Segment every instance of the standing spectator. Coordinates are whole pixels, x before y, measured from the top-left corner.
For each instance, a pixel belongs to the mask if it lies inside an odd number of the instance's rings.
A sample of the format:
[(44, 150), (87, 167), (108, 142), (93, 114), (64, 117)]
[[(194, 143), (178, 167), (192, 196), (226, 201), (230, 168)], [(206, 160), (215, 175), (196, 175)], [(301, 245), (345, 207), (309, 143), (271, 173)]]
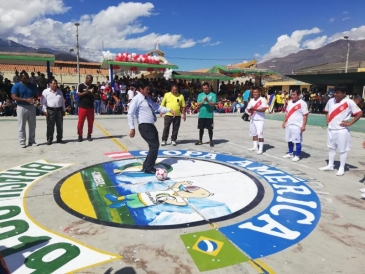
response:
[(127, 87), (124, 82), (123, 79), (120, 83), (120, 93), (119, 98), (121, 99), (122, 103), (125, 103), (126, 101)]
[(128, 102), (129, 104), (135, 95), (135, 87), (131, 86), (130, 85), (130, 89), (128, 91), (128, 95), (127, 93), (128, 98)]
[(253, 89), (253, 97), (247, 105), (246, 112), (250, 113), (250, 134), (253, 138), (253, 148), (249, 149), (252, 151), (256, 151), (258, 155), (263, 153), (263, 149), (264, 139), (263, 132), (265, 120), (265, 112), (268, 107), (267, 101), (264, 97), (260, 97), (260, 91), (258, 86)]
[(95, 113), (96, 115), (100, 115), (101, 111), (101, 94), (100, 85), (96, 85), (95, 87), (95, 91), (94, 93), (95, 97), (94, 104)]
[(36, 110), (34, 106), (35, 99), (37, 98), (37, 90), (35, 86), (29, 82), (29, 78), (28, 73), (24, 72), (20, 75), (20, 82), (16, 83), (12, 88), (11, 92), (13, 100), (17, 102), (17, 114), (19, 138), (20, 147), (25, 148), (26, 146), (26, 123), (28, 123), (29, 131), (28, 146), (35, 146), (39, 145), (35, 141), (36, 119)]
[(203, 145), (202, 141), (204, 133), (204, 129), (207, 129), (208, 131), (210, 142), (210, 146), (213, 147), (214, 145), (213, 141), (213, 137), (214, 119), (213, 121), (214, 113), (214, 109), (216, 102), (216, 94), (209, 91), (209, 83), (204, 82), (202, 86), (204, 91), (200, 93), (198, 97), (197, 104), (199, 108), (198, 122), (199, 136), (199, 141), (194, 144), (197, 145)]
[[(326, 118), (328, 127), (327, 136), (327, 145), (329, 149), (329, 158), (327, 166), (320, 168), (323, 171), (330, 171), (334, 170), (334, 161), (336, 154), (336, 150), (338, 150), (340, 154), (340, 166), (336, 175), (341, 176), (345, 174), (345, 166), (347, 158), (347, 153), (351, 148), (351, 138), (349, 128), (350, 126), (360, 119), (363, 113), (353, 100), (349, 99), (346, 95), (347, 90), (345, 86), (336, 86), (334, 89), (334, 98), (331, 98), (326, 105), (324, 112), (326, 113)], [(355, 117), (349, 122), (351, 116)]]
[[(251, 94), (251, 90), (247, 88), (243, 95), (243, 99), (244, 109), (246, 109), (249, 101), (250, 99)], [(248, 116), (247, 112), (244, 112), (243, 116), (242, 117), (244, 121), (249, 121), (249, 114)]]
[(83, 127), (86, 118), (88, 123), (88, 128), (87, 141), (93, 141), (91, 136), (93, 131), (94, 113), (94, 97), (95, 87), (96, 86), (92, 85), (93, 79), (93, 75), (87, 75), (84, 83), (79, 84), (77, 94), (79, 98), (78, 119), (77, 132), (78, 130), (78, 141), (81, 142), (83, 141)]
[(182, 94), (178, 93), (178, 86), (173, 84), (171, 91), (165, 94), (161, 104), (161, 106), (166, 107), (173, 110), (174, 114), (167, 112), (164, 118), (164, 128), (162, 137), (162, 141), (161, 145), (164, 146), (166, 145), (171, 125), (172, 124), (171, 144), (176, 147), (176, 142), (181, 121), (181, 117), (185, 122), (186, 118), (186, 109), (185, 102), (184, 98)]
[(45, 89), (42, 94), (42, 105), (43, 113), (45, 114), (47, 123), (47, 130), (46, 134), (47, 140), (47, 145), (51, 145), (53, 140), (55, 124), (57, 129), (57, 133), (56, 138), (58, 143), (64, 144), (63, 137), (63, 117), (65, 114), (66, 109), (65, 106), (65, 101), (61, 90), (57, 86), (57, 80), (53, 79), (50, 84), (50, 88)]
[(159, 144), (158, 132), (154, 124), (157, 119), (154, 111), (158, 111), (161, 113), (165, 113), (170, 112), (174, 115), (175, 114), (173, 110), (165, 108), (153, 102), (149, 96), (149, 87), (140, 83), (139, 92), (130, 103), (128, 114), (128, 121), (130, 129), (129, 135), (132, 139), (135, 135), (134, 117), (137, 117), (138, 127), (139, 131), (143, 139), (148, 143), (149, 149), (148, 154), (143, 164), (143, 169), (145, 173), (155, 174), (156, 170), (154, 167), (156, 159), (158, 154)]
[(79, 97), (77, 95), (77, 91), (75, 87), (76, 86), (72, 86), (71, 95), (71, 100), (73, 108), (73, 113), (74, 115), (78, 115), (78, 107)]
[(31, 76), (29, 82), (30, 80), (30, 84), (31, 83), (36, 86), (37, 86), (37, 79), (34, 72), (31, 72)]
[(13, 83), (15, 84), (19, 82), (20, 80), (19, 72), (17, 71), (15, 71), (15, 74), (13, 78)]
[[(299, 99), (300, 93), (301, 93), (299, 89), (291, 91), (291, 99), (288, 104), (285, 118), (283, 122), (282, 127), (286, 129), (286, 133), (285, 138), (288, 145), (289, 150), (287, 154), (282, 157), (285, 158), (291, 158), (295, 162), (300, 160), (300, 156), (302, 147), (302, 135), (306, 128), (306, 125), (309, 112), (308, 111), (307, 104), (301, 99)], [(296, 146), (295, 156), (293, 155), (294, 143)]]

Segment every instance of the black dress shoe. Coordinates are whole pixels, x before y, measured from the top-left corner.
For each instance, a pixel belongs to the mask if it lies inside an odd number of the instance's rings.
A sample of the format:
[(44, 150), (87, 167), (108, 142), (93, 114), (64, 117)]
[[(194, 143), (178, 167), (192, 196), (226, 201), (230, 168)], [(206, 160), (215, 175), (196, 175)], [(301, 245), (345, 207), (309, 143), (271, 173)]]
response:
[(82, 136), (79, 136), (78, 138), (78, 142), (82, 142), (83, 140)]
[(65, 144), (67, 143), (62, 140), (57, 140), (57, 143), (64, 144)]
[(47, 145), (51, 145), (53, 143), (51, 142), (53, 141), (49, 140), (47, 141)]
[(87, 138), (88, 141), (92, 141), (92, 139), (91, 135), (88, 135)]
[(156, 169), (154, 168), (149, 169), (151, 170), (146, 170), (143, 172), (150, 174), (155, 174), (156, 173)]

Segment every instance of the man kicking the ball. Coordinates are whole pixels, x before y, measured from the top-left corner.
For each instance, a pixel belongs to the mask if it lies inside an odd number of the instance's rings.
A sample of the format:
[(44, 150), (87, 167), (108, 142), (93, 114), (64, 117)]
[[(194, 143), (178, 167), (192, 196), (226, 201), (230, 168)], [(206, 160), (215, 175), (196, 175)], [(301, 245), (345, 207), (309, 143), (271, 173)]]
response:
[[(326, 118), (328, 127), (327, 134), (327, 146), (329, 149), (329, 158), (328, 165), (319, 169), (322, 171), (330, 171), (334, 170), (334, 161), (336, 154), (336, 150), (338, 150), (340, 154), (340, 166), (336, 175), (341, 177), (345, 172), (345, 166), (347, 158), (347, 151), (349, 151), (351, 147), (351, 138), (349, 128), (354, 123), (359, 120), (363, 113), (353, 100), (349, 99), (346, 95), (347, 89), (345, 86), (336, 86), (334, 89), (334, 98), (331, 98), (327, 103), (324, 111), (326, 114)], [(354, 117), (352, 120), (348, 121), (352, 116)]]
[(263, 130), (265, 119), (265, 112), (268, 107), (267, 101), (264, 97), (260, 97), (260, 91), (258, 87), (253, 87), (253, 97), (248, 104), (246, 110), (247, 113), (250, 114), (250, 134), (253, 138), (253, 147), (249, 151), (257, 151), (257, 154), (263, 154), (263, 147), (264, 141)]
[[(309, 114), (306, 102), (299, 98), (301, 93), (299, 89), (291, 91), (291, 99), (288, 104), (286, 110), (286, 115), (282, 125), (282, 127), (286, 129), (285, 139), (288, 144), (288, 148), (289, 150), (287, 154), (282, 157), (284, 158), (292, 158), (292, 161), (295, 162), (299, 161), (302, 147), (302, 133), (305, 131), (307, 122), (308, 114)], [(296, 145), (295, 157), (293, 152), (294, 150), (294, 143)]]

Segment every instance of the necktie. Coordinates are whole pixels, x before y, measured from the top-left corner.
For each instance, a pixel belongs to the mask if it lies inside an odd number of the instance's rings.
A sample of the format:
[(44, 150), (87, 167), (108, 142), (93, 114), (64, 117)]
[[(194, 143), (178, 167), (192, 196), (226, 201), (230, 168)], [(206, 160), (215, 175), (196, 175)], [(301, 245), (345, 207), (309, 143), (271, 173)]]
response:
[(157, 118), (154, 110), (149, 99), (150, 98), (145, 97), (146, 100), (152, 113), (154, 118), (154, 122), (158, 121), (157, 120)]

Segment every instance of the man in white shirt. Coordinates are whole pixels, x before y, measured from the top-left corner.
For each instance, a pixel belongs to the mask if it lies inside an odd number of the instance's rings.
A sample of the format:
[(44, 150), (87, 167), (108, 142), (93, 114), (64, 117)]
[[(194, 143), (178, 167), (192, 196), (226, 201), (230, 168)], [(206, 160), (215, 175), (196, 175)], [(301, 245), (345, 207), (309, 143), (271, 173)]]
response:
[(135, 134), (134, 116), (137, 118), (138, 126), (139, 131), (143, 139), (147, 142), (149, 147), (149, 151), (147, 156), (143, 164), (143, 169), (145, 173), (155, 174), (156, 170), (154, 167), (157, 156), (160, 143), (159, 142), (158, 132), (154, 124), (156, 122), (157, 118), (154, 111), (158, 111), (161, 113), (165, 113), (169, 112), (175, 115), (175, 113), (173, 110), (163, 107), (152, 101), (149, 95), (149, 86), (142, 84), (139, 87), (139, 91), (130, 103), (128, 111), (128, 122), (130, 129), (129, 137), (134, 138)]
[(42, 109), (47, 119), (47, 131), (46, 135), (47, 139), (47, 145), (51, 145), (53, 140), (55, 124), (57, 129), (57, 134), (56, 138), (58, 143), (63, 144), (66, 142), (62, 141), (63, 135), (63, 117), (65, 113), (65, 102), (62, 91), (58, 89), (57, 80), (53, 79), (50, 84), (50, 88), (45, 89), (42, 94), (42, 99), (41, 101), (42, 105)]
[(263, 148), (264, 140), (263, 131), (265, 119), (265, 112), (268, 107), (266, 98), (260, 97), (260, 91), (258, 87), (253, 87), (253, 97), (247, 105), (245, 112), (250, 115), (250, 131), (249, 135), (253, 137), (253, 147), (249, 150), (258, 152), (256, 154), (263, 154)]
[(130, 86), (130, 90), (129, 88), (127, 96), (128, 96), (128, 103), (134, 98), (135, 94), (135, 90), (136, 90), (134, 86)]
[[(302, 133), (305, 131), (309, 112), (307, 106), (306, 102), (300, 99), (301, 92), (298, 88), (297, 90), (292, 90), (290, 95), (292, 100), (289, 100), (286, 110), (286, 115), (283, 122), (282, 127), (286, 129), (285, 139), (288, 144), (288, 148), (289, 150), (287, 154), (282, 157), (285, 158), (291, 158), (293, 162), (299, 161), (302, 148)], [(296, 146), (295, 156), (293, 153), (294, 147), (294, 143)]]
[[(326, 118), (328, 127), (327, 134), (327, 146), (329, 149), (329, 158), (328, 165), (319, 169), (323, 171), (330, 171), (334, 170), (334, 161), (336, 154), (336, 150), (338, 150), (340, 154), (340, 166), (336, 175), (341, 177), (345, 172), (345, 166), (347, 158), (347, 153), (351, 148), (351, 139), (349, 127), (357, 121), (363, 114), (360, 109), (353, 100), (349, 99), (346, 95), (347, 88), (344, 86), (336, 86), (334, 89), (334, 98), (331, 98), (327, 103), (324, 111), (326, 114)], [(355, 117), (349, 121), (349, 120), (351, 116)]]

